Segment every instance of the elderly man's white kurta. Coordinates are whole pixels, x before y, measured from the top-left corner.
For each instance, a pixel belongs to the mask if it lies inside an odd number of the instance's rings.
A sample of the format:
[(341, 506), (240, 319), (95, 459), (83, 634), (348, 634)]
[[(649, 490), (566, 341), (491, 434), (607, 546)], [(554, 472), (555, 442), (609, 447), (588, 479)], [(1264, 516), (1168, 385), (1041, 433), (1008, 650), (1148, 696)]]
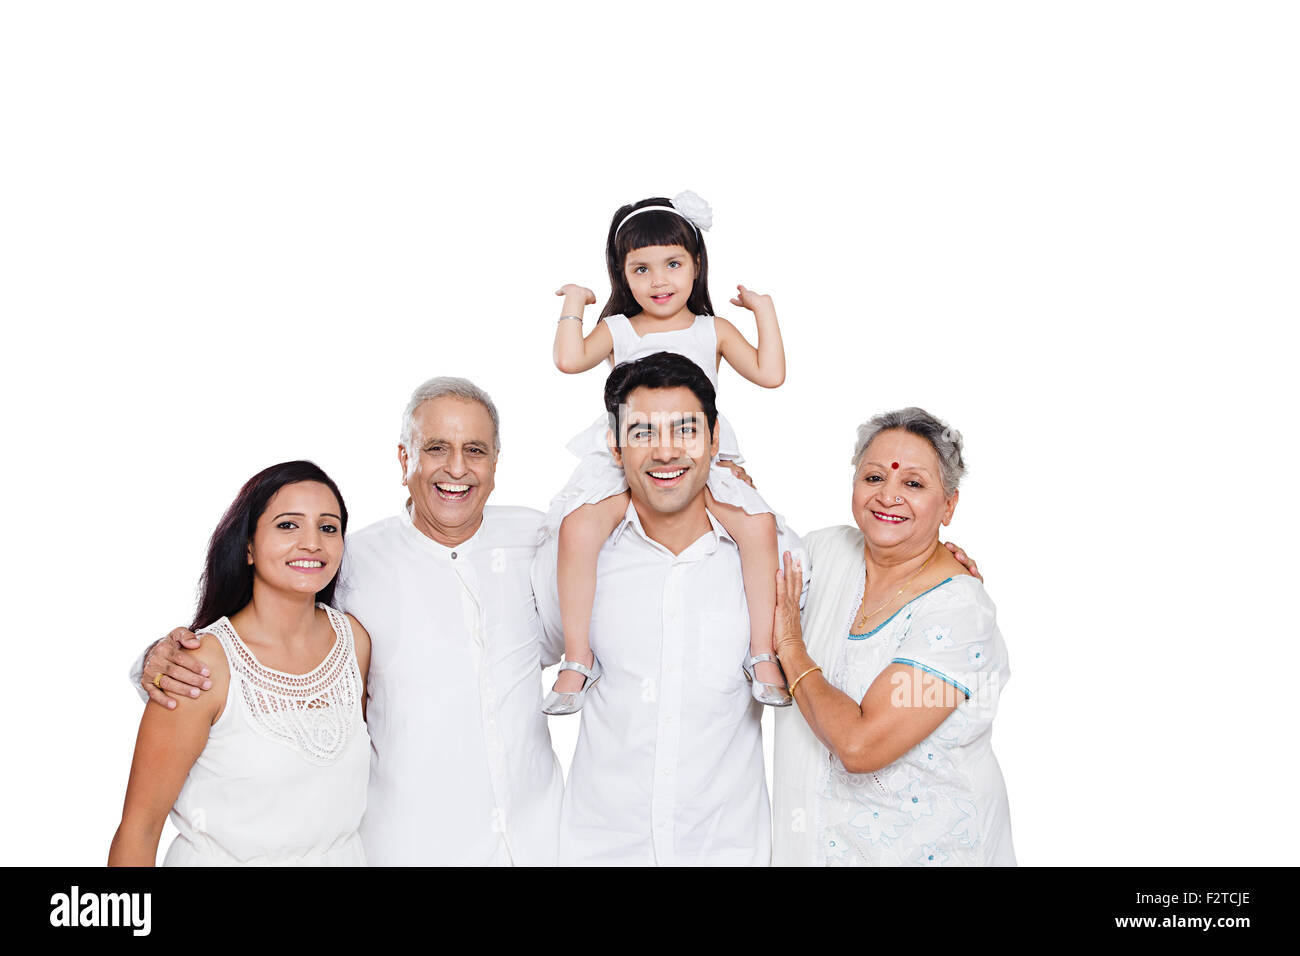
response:
[(458, 547), (444, 547), (417, 530), (406, 511), (349, 536), (335, 604), (360, 620), (371, 636), (367, 721), (372, 744), (368, 802), (360, 833), (370, 865), (552, 865), (555, 861), (562, 778), (541, 707), (542, 633), (529, 580), (541, 514), (531, 509), (487, 506), (478, 532)]
[[(560, 863), (574, 865), (767, 865), (770, 860), (770, 819), (760, 733), (761, 706), (753, 701), (741, 668), (749, 648), (749, 622), (738, 547), (710, 514), (712, 529), (676, 556), (646, 535), (633, 505), (601, 551), (589, 641), (604, 673), (588, 694), (561, 815)], [(538, 551), (533, 578), (539, 611), (551, 640), (562, 641), (556, 581), (557, 544), (553, 538)], [(781, 542), (792, 551), (800, 542), (792, 537)]]

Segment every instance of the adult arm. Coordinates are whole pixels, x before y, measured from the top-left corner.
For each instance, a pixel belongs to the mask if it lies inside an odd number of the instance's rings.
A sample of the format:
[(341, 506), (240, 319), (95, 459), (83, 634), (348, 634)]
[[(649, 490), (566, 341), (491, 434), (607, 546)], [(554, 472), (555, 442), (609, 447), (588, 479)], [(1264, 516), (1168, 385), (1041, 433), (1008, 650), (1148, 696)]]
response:
[[(154, 866), (163, 826), (191, 768), (206, 744), (210, 730), (224, 706), (225, 694), (220, 692), (193, 699), (183, 696), (175, 700), (171, 710), (146, 705), (140, 725), (120, 824), (113, 838), (108, 859), (108, 866)], [(228, 687), (228, 666), (215, 638), (207, 637), (193, 655), (214, 674), (214, 686)]]
[(595, 296), (590, 290), (575, 284), (568, 284), (557, 290), (556, 295), (565, 297), (561, 316), (569, 316), (558, 321), (553, 352), (554, 361), (558, 369), (568, 375), (587, 371), (606, 359), (613, 350), (612, 335), (606, 322), (598, 321), (591, 333), (584, 338), (582, 333), (583, 325), (582, 318), (585, 306), (596, 303)]
[(177, 699), (185, 698), (193, 699), (212, 687), (210, 668), (197, 656), (189, 652), (200, 647), (199, 638), (189, 629), (178, 627), (148, 648), (141, 659), (132, 670), (131, 677), (145, 699), (168, 709), (175, 709)]
[(766, 388), (776, 388), (785, 380), (785, 353), (775, 309), (770, 296), (758, 294), (738, 285), (739, 294), (730, 302), (754, 312), (757, 327), (758, 347), (753, 346), (729, 320), (715, 317), (715, 326), (719, 353), (740, 374), (751, 382)]
[(814, 734), (853, 773), (864, 773), (888, 766), (935, 731), (964, 698), (963, 693), (930, 672), (912, 664), (891, 663), (872, 683), (861, 701), (856, 701), (832, 685), (817, 667), (803, 641), (797, 601), (803, 589), (801, 570), (787, 560), (787, 571), (778, 572), (776, 624), (773, 641), (801, 714)]
[(539, 623), (540, 660), (543, 667), (549, 666), (559, 661), (563, 655), (564, 646), (557, 587), (557, 565), (558, 543), (555, 535), (551, 535), (537, 549), (530, 572), (533, 592)]

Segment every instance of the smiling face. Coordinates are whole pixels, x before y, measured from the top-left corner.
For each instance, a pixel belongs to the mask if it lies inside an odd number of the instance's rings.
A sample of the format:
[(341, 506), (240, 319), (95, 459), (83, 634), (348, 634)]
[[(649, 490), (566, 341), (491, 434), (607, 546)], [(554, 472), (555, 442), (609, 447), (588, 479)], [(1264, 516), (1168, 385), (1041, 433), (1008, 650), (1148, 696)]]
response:
[(255, 583), (300, 594), (315, 594), (326, 587), (338, 571), (344, 547), (340, 504), (332, 491), (324, 484), (312, 480), (286, 484), (275, 493), (258, 519), (253, 539), (248, 545), (247, 560), (253, 566)]
[(712, 457), (718, 450), (718, 428), (710, 439), (708, 422), (699, 400), (691, 389), (681, 386), (669, 388), (638, 388), (629, 393), (622, 412), (622, 449), (611, 446), (616, 462), (623, 467), (633, 500), (639, 505), (664, 515), (679, 513), (702, 497)]
[(696, 262), (684, 247), (679, 245), (642, 247), (629, 252), (625, 259), (623, 273), (633, 297), (645, 314), (657, 319), (674, 319), (689, 314), (689, 302), (696, 275)]
[(904, 555), (921, 552), (933, 546), (938, 536), (938, 528), (950, 521), (957, 502), (958, 492), (947, 498), (941, 483), (939, 457), (928, 440), (909, 432), (895, 429), (883, 431), (874, 437), (865, 450), (855, 475), (852, 505), (855, 518), (871, 549), (889, 549)]
[(430, 538), (446, 546), (456, 546), (478, 531), (487, 499), (493, 489), (497, 455), (493, 422), (488, 410), (478, 402), (451, 396), (443, 396), (423, 402), (415, 412), (415, 446), (419, 454), (414, 473), (408, 480), (409, 462), (406, 448), (398, 446), (404, 484), (408, 486), (413, 503), (412, 518), (416, 527)]

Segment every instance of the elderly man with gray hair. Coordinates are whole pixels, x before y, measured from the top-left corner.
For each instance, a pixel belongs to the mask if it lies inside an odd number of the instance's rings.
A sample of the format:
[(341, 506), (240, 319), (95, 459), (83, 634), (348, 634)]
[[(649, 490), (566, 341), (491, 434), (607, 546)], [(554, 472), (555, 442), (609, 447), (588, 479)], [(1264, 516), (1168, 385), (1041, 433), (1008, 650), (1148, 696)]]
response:
[[(529, 578), (542, 514), (528, 508), (488, 506), (500, 448), (498, 412), (487, 394), (463, 378), (440, 377), (417, 387), (405, 411), (398, 456), (410, 500), (400, 513), (348, 536), (335, 603), (362, 623), (372, 636), (367, 718), (372, 747), (368, 799), (360, 833), (370, 865), (552, 865), (556, 860), (562, 776), (540, 705), (544, 644)], [(189, 632), (177, 630), (149, 652), (141, 683), (160, 704), (167, 700), (151, 683), (158, 675), (163, 690), (187, 694), (204, 682), (181, 647)]]

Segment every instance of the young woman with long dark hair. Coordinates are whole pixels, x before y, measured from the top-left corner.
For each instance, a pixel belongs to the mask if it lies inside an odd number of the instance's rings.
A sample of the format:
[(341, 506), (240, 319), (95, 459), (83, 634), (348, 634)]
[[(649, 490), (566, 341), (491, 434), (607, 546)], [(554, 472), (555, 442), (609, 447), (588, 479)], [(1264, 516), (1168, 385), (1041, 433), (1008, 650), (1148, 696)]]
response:
[(364, 810), (369, 766), (369, 738), (364, 725), (365, 680), (370, 652), (369, 636), (356, 620), (330, 607), (343, 550), (348, 513), (335, 483), (313, 462), (295, 461), (271, 466), (247, 481), (211, 537), (193, 629), (202, 639), (194, 656), (210, 669), (213, 692), (179, 700), (174, 710), (147, 705), (140, 725), (122, 819), (110, 849), (109, 865), (153, 865), (168, 812), (180, 832), (166, 855), (165, 865), (365, 865), (357, 828)]

